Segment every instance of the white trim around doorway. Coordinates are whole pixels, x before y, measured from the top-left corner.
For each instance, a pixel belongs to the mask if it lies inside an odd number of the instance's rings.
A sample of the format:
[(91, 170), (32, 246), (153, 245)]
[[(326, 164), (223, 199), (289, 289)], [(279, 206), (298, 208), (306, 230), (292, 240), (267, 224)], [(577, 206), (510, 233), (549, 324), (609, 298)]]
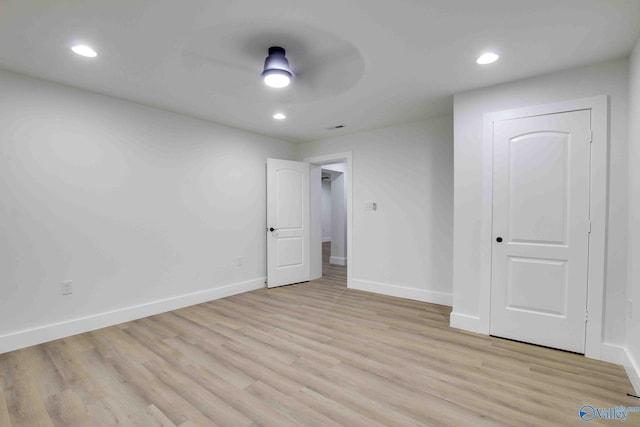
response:
[(347, 287), (352, 288), (352, 275), (354, 259), (353, 254), (352, 231), (352, 218), (353, 214), (352, 203), (352, 190), (353, 186), (352, 181), (352, 151), (344, 152), (304, 158), (303, 161), (315, 165), (325, 165), (335, 163), (346, 163), (347, 166), (345, 188), (346, 186), (346, 196), (347, 200), (346, 204), (347, 214), (347, 259), (345, 260), (347, 268)]

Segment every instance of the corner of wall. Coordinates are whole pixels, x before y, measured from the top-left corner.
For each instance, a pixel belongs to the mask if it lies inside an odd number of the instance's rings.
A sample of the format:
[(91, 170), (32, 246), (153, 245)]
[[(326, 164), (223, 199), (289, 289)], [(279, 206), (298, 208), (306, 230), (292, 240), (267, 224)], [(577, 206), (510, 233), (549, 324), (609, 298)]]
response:
[(638, 223), (640, 212), (639, 180), (640, 176), (637, 165), (640, 160), (640, 125), (638, 120), (634, 120), (640, 113), (640, 40), (639, 38), (629, 58), (629, 124), (628, 181), (629, 185), (627, 197), (629, 202), (629, 209), (627, 234), (628, 238), (627, 255), (628, 260), (626, 298), (627, 308), (626, 342), (626, 359), (624, 365), (628, 375), (635, 389), (636, 393), (640, 395), (640, 311), (637, 307), (640, 303), (640, 267), (635, 261), (640, 253), (640, 227)]
[(626, 360), (623, 365), (632, 384), (634, 388), (636, 394), (640, 395), (640, 361), (636, 360), (626, 347), (625, 349)]
[(354, 278), (348, 286), (348, 288), (390, 296), (402, 298), (435, 304), (448, 306), (452, 306), (452, 295), (448, 293), (434, 291), (402, 286), (363, 280)]
[(476, 333), (484, 334), (488, 334), (488, 331), (485, 331), (481, 324), (480, 318), (476, 316), (472, 316), (460, 313), (452, 312), (450, 315), (450, 327)]
[(636, 394), (640, 394), (640, 364), (634, 358), (627, 347), (620, 345), (605, 343), (601, 343), (600, 356), (598, 359), (607, 362), (623, 366), (635, 391)]

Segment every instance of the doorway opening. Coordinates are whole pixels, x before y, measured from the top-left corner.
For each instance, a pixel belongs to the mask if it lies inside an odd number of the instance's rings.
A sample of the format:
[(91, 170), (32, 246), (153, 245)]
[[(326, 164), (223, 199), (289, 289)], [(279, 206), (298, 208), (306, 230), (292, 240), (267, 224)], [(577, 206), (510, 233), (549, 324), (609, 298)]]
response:
[(322, 190), (322, 207), (321, 211), (322, 215), (322, 243), (329, 243), (329, 263), (342, 266), (346, 266), (347, 262), (346, 249), (347, 249), (346, 232), (346, 206), (345, 177), (346, 163), (336, 163), (338, 164), (325, 165), (321, 166), (322, 176), (321, 180)]
[(322, 276), (326, 278), (328, 276), (342, 277), (346, 284), (347, 246), (346, 219), (346, 201), (345, 180), (346, 162), (321, 166), (321, 206), (320, 213), (322, 249)]
[(351, 229), (352, 207), (351, 153), (347, 152), (309, 158), (303, 160), (311, 164), (310, 179), (310, 232), (311, 279), (322, 277), (329, 280), (344, 283), (349, 287), (353, 265), (353, 250)]

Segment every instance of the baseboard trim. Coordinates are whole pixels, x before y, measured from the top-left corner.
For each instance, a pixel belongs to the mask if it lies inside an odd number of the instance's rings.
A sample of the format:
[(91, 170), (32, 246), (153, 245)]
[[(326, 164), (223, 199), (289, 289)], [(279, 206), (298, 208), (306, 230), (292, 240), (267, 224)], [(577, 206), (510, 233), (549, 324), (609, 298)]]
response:
[(345, 266), (347, 263), (347, 258), (341, 257), (337, 257), (331, 256), (329, 260), (330, 265), (331, 264)]
[(624, 346), (613, 344), (606, 343), (602, 343), (600, 350), (600, 356), (599, 360), (620, 365), (625, 365), (627, 360), (626, 349)]
[(425, 290), (401, 286), (374, 282), (356, 279), (352, 279), (349, 288), (376, 293), (384, 295), (397, 297), (436, 304), (450, 306), (452, 305), (452, 294), (435, 291)]
[(154, 301), (107, 312), (100, 313), (53, 324), (45, 325), (0, 336), (0, 354), (58, 339), (107, 327), (126, 322), (226, 297), (266, 287), (264, 277), (210, 289), (169, 298)]
[(480, 318), (476, 316), (472, 316), (453, 312), (450, 315), (450, 327), (476, 333), (487, 334), (482, 329), (480, 325)]
[(640, 365), (637, 360), (634, 359), (625, 346), (606, 343), (601, 343), (600, 360), (611, 363), (622, 365), (624, 368), (634, 389), (636, 395), (640, 395)]
[(601, 360), (623, 366), (634, 389), (636, 395), (640, 395), (640, 365), (637, 360), (634, 359), (626, 347), (618, 345), (603, 343), (601, 347)]
[(636, 360), (631, 354), (627, 348), (624, 348), (625, 360), (623, 364), (631, 383), (634, 388), (636, 395), (640, 395), (640, 361)]

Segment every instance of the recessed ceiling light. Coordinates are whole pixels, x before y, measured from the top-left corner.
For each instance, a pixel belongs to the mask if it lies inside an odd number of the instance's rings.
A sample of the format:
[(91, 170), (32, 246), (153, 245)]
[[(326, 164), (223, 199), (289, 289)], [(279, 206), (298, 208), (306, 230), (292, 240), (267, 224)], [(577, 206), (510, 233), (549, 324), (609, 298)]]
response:
[(285, 115), (282, 113), (277, 113), (273, 115), (273, 118), (277, 120), (282, 120), (286, 119), (286, 115)]
[(487, 52), (483, 54), (476, 60), (477, 64), (484, 65), (492, 63), (498, 60), (499, 57), (500, 56), (492, 52)]
[(71, 48), (73, 52), (74, 52), (79, 55), (86, 57), (93, 58), (97, 56), (97, 54), (91, 47), (84, 45), (76, 45)]

